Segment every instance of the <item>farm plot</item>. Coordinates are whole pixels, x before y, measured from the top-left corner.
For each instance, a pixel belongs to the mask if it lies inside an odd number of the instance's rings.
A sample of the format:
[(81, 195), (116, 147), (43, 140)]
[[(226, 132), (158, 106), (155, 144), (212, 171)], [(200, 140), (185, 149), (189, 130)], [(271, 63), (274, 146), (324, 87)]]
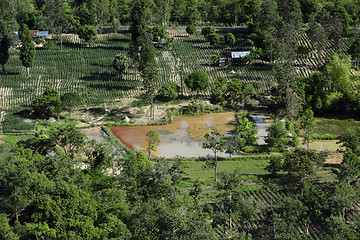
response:
[(85, 103), (99, 103), (117, 100), (126, 97), (135, 96), (139, 94), (138, 85), (139, 76), (136, 72), (130, 70), (126, 73), (124, 78), (116, 75), (112, 66), (112, 61), (117, 54), (126, 50), (129, 42), (129, 35), (113, 34), (107, 35), (92, 43), (88, 47), (80, 44), (78, 38), (73, 35), (64, 35), (63, 51), (60, 51), (60, 47), (56, 41), (49, 40), (45, 49), (37, 48), (34, 64), (30, 71), (30, 77), (26, 77), (25, 69), (21, 64), (18, 50), (12, 51), (9, 63), (5, 66), (9, 75), (1, 76), (0, 87), (0, 109), (7, 109), (22, 105), (28, 105), (48, 87), (54, 88), (61, 94), (67, 92), (77, 92), (82, 98)]
[[(112, 67), (112, 61), (117, 54), (127, 52), (130, 39), (129, 33), (99, 35), (98, 39), (94, 41), (88, 46), (81, 44), (80, 40), (75, 34), (64, 35), (63, 51), (60, 51), (59, 40), (49, 40), (45, 47), (37, 49), (34, 65), (30, 70), (31, 77), (26, 77), (26, 71), (20, 62), (18, 49), (13, 50), (6, 68), (8, 74), (0, 77), (0, 109), (8, 109), (24, 105), (28, 105), (48, 87), (52, 87), (61, 94), (68, 92), (77, 92), (82, 97), (84, 104), (97, 104), (118, 101), (125, 98), (133, 98), (139, 96), (142, 92), (141, 76), (133, 63), (122, 77), (117, 75)], [(220, 76), (230, 79), (235, 78), (239, 79), (245, 83), (252, 83), (259, 93), (266, 93), (276, 84), (273, 74), (271, 65), (257, 59), (250, 65), (234, 67), (230, 66), (220, 67), (212, 65), (212, 56), (220, 53), (221, 56), (230, 56), (231, 51), (249, 50), (246, 41), (240, 41), (233, 47), (210, 46), (201, 35), (189, 35), (183, 31), (170, 31), (170, 36), (173, 40), (173, 49), (158, 49), (156, 58), (159, 68), (159, 81), (155, 84), (158, 89), (166, 82), (175, 82), (182, 87), (185, 96), (193, 96), (191, 92), (181, 83), (191, 72), (198, 71), (206, 72), (210, 78), (210, 83)], [(333, 50), (329, 49), (324, 52), (318, 53), (311, 47), (311, 43), (305, 34), (298, 36), (298, 43), (311, 49), (309, 55), (299, 57), (294, 64), (299, 76), (306, 77), (323, 63), (325, 58)], [(351, 40), (345, 38), (340, 45), (340, 49), (345, 52), (351, 44)], [(203, 92), (203, 96), (208, 96), (211, 91)], [(247, 40), (245, 35), (241, 35), (241, 40)]]
[[(265, 209), (269, 207), (273, 206), (274, 203), (280, 203), (285, 201), (285, 199), (288, 195), (287, 191), (279, 189), (272, 187), (263, 187), (262, 189), (256, 190), (244, 191), (243, 195), (245, 199), (252, 200), (256, 206), (260, 209)], [(328, 236), (326, 228), (322, 219), (317, 219), (319, 220), (315, 220), (309, 224), (308, 233), (306, 235), (306, 226), (303, 222), (299, 221), (296, 225), (296, 230), (299, 237), (295, 239), (307, 239), (309, 240), (326, 239)], [(348, 221), (353, 222), (359, 215), (359, 208), (360, 204), (359, 201), (355, 201), (352, 207), (348, 216)], [(222, 236), (228, 232), (229, 232), (229, 225), (228, 224), (224, 225), (217, 225), (216, 231), (219, 236)], [(259, 220), (264, 219), (263, 212), (259, 211), (256, 215), (255, 220), (250, 223), (250, 226), (255, 229), (258, 224), (259, 224)], [(236, 219), (233, 219), (233, 229), (240, 228), (246, 226), (241, 222), (237, 222)], [(326, 184), (322, 186), (322, 190), (327, 194), (329, 194), (329, 188)], [(226, 219), (230, 219), (226, 212)]]

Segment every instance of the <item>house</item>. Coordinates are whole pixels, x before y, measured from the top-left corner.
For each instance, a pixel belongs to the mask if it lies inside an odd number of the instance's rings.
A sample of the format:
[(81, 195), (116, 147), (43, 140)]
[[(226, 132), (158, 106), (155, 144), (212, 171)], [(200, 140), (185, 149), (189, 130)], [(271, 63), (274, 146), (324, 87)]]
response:
[(241, 51), (237, 52), (231, 52), (231, 55), (232, 59), (238, 59), (242, 58), (246, 56), (249, 56), (250, 55), (250, 51)]
[(251, 51), (240, 51), (238, 52), (231, 52), (231, 57), (233, 66), (234, 65), (245, 65), (249, 62), (249, 58), (246, 57), (250, 56)]

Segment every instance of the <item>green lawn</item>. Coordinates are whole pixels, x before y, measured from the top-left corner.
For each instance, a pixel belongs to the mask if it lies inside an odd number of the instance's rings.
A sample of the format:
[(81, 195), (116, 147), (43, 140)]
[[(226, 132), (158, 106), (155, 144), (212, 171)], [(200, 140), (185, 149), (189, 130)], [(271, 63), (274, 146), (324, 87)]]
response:
[(34, 136), (28, 135), (23, 135), (19, 136), (13, 135), (6, 135), (2, 137), (1, 140), (11, 145), (11, 146), (15, 146), (17, 142), (19, 142), (21, 140), (26, 140)]
[[(264, 169), (267, 165), (269, 161), (267, 160), (243, 160), (239, 161), (218, 161), (218, 173), (222, 172), (226, 172), (230, 173), (239, 168), (240, 173), (246, 175), (264, 175), (268, 173)], [(202, 166), (206, 163), (202, 161), (184, 161), (184, 166), (183, 171), (184, 169), (186, 175), (185, 177), (187, 180), (192, 182), (198, 179), (203, 182), (208, 183), (214, 181), (214, 169), (206, 169)]]

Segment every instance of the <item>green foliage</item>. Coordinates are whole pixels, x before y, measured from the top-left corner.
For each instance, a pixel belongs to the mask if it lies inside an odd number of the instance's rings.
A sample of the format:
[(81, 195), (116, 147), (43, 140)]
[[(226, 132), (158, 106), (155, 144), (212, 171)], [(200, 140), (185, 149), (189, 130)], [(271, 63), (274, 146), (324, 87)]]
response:
[(151, 130), (150, 131), (146, 133), (147, 141), (147, 146), (146, 150), (148, 151), (148, 158), (150, 161), (151, 157), (151, 152), (157, 150), (157, 146), (160, 142), (160, 140), (159, 133), (157, 131)]
[(238, 108), (245, 103), (245, 100), (249, 98), (249, 97), (255, 93), (254, 88), (252, 84), (244, 84), (238, 79), (231, 79), (233, 80), (229, 81), (227, 85), (228, 99), (229, 102), (235, 109)]
[(97, 31), (96, 30), (93, 26), (86, 24), (84, 25), (79, 27), (79, 29), (77, 29), (77, 33), (80, 39), (82, 39), (87, 43), (89, 43), (90, 40), (96, 39), (97, 35)]
[(166, 28), (164, 26), (160, 25), (157, 25), (153, 27), (150, 32), (153, 36), (153, 40), (158, 42), (164, 39), (167, 39), (168, 37), (168, 33), (167, 35)]
[(69, 156), (70, 158), (74, 158), (76, 153), (79, 153), (82, 149), (85, 143), (85, 136), (76, 128), (74, 123), (66, 123), (62, 124), (56, 124), (52, 125), (50, 130), (49, 131), (49, 138), (53, 140), (56, 144), (62, 148), (65, 154)]
[(24, 67), (28, 68), (32, 66), (35, 58), (35, 46), (32, 39), (30, 32), (26, 24), (22, 24), (20, 29), (19, 36), (22, 43), (20, 50), (20, 58)]
[(186, 28), (186, 32), (191, 35), (195, 34), (196, 32), (196, 26), (194, 25), (188, 25)]
[(268, 132), (268, 135), (265, 141), (267, 143), (270, 148), (277, 148), (281, 150), (284, 150), (288, 142), (287, 135), (287, 131), (284, 122), (281, 122), (277, 119), (275, 119), (275, 120), (271, 125), (266, 131)]
[(325, 64), (324, 69), (324, 73), (328, 81), (328, 88), (333, 91), (338, 91), (342, 93), (344, 93), (348, 91), (350, 84), (350, 71), (351, 65), (350, 60), (348, 57), (344, 56), (339, 56), (339, 55), (335, 53), (328, 60)]
[(215, 179), (213, 180), (217, 181), (217, 163), (218, 165), (217, 158), (217, 153), (223, 151), (224, 147), (224, 142), (223, 138), (220, 133), (216, 128), (212, 128), (209, 134), (205, 134), (204, 137), (205, 140), (204, 141), (202, 145), (203, 148), (206, 149), (210, 149), (213, 151), (215, 159), (214, 158), (214, 163), (210, 164), (214, 166), (215, 172)]
[(207, 74), (203, 72), (194, 72), (189, 75), (188, 76), (184, 81), (187, 87), (193, 91), (198, 91), (196, 92), (204, 91), (208, 88), (209, 84), (209, 78)]
[(270, 160), (269, 165), (266, 166), (265, 170), (269, 172), (272, 176), (277, 176), (278, 172), (282, 170), (283, 165), (283, 161), (281, 159), (275, 158)]
[(300, 148), (289, 152), (285, 153), (284, 158), (283, 170), (287, 172), (290, 176), (291, 175), (298, 177), (301, 179), (305, 177), (306, 176), (314, 174), (315, 172), (314, 166), (322, 166), (325, 161), (325, 153), (318, 153), (312, 150), (305, 149), (301, 148)]
[(304, 109), (302, 113), (301, 114), (300, 125), (303, 130), (304, 128), (305, 134), (305, 138), (307, 142), (307, 149), (309, 149), (309, 141), (312, 130), (313, 132), (314, 126), (314, 113), (311, 109), (307, 108), (309, 109)]
[(227, 46), (235, 44), (236, 38), (235, 40), (235, 36), (231, 33), (226, 33), (224, 36), (224, 41), (225, 45), (229, 45)]
[(350, 148), (348, 148), (344, 154), (342, 164), (341, 162), (339, 176), (340, 180), (343, 180), (348, 182), (352, 181), (357, 178), (360, 174), (360, 158), (354, 154)]
[(177, 98), (178, 97), (179, 87), (176, 83), (172, 82), (168, 82), (168, 83), (163, 84), (160, 91), (160, 96), (165, 99), (168, 100), (173, 100)]
[(258, 138), (257, 136), (257, 132), (254, 121), (247, 111), (240, 111), (235, 115), (236, 121), (236, 129), (235, 131), (237, 139), (240, 141), (242, 146), (255, 145)]
[(346, 149), (347, 150), (351, 150), (355, 155), (359, 156), (360, 154), (360, 128), (358, 127), (353, 127), (345, 130), (339, 137), (339, 143), (341, 143), (343, 148), (344, 146)]
[(126, 55), (122, 54), (117, 54), (114, 59), (113, 62), (113, 66), (116, 71), (121, 75), (122, 74), (127, 70), (130, 65), (130, 63), (129, 59)]
[(9, 51), (10, 43), (10, 39), (6, 24), (2, 21), (0, 21), (0, 64), (3, 65), (2, 72), (2, 74), (5, 74), (5, 69), (4, 65), (7, 63), (10, 56)]
[(45, 118), (53, 116), (57, 117), (58, 115), (62, 110), (63, 105), (62, 104), (61, 99), (56, 90), (49, 88), (47, 88), (42, 95), (38, 97), (33, 101), (32, 105), (33, 113), (38, 116), (45, 117)]
[(210, 45), (215, 45), (219, 43), (220, 41), (220, 36), (216, 33), (212, 33), (208, 35), (207, 36), (207, 41), (209, 41)]
[(211, 102), (216, 104), (217, 103), (223, 104), (225, 101), (225, 96), (227, 92), (227, 82), (225, 78), (223, 77), (219, 77), (213, 81), (211, 89)]
[(208, 27), (203, 27), (202, 30), (202, 34), (205, 38), (206, 40), (207, 38), (210, 34), (215, 34), (216, 31), (214, 27), (206, 26)]
[(61, 101), (64, 108), (70, 112), (75, 108), (79, 106), (82, 102), (82, 100), (78, 93), (73, 92), (69, 92), (62, 95), (61, 96)]

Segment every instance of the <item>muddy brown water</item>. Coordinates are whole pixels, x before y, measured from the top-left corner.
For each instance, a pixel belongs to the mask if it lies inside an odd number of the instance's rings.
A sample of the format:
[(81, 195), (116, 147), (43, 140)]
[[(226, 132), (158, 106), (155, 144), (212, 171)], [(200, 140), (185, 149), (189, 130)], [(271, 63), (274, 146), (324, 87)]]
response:
[[(151, 130), (159, 131), (160, 143), (155, 154), (156, 156), (169, 157), (181, 156), (186, 157), (212, 156), (213, 152), (210, 150), (201, 148), (204, 135), (209, 132), (212, 127), (217, 128), (221, 134), (230, 134), (235, 128), (234, 119), (235, 121), (234, 112), (226, 112), (224, 113), (215, 113), (198, 116), (182, 116), (177, 118), (170, 124), (165, 125), (147, 126), (114, 127), (110, 128), (113, 134), (125, 144), (126, 146), (135, 151), (141, 150), (146, 152), (147, 143), (145, 134)], [(267, 135), (266, 130), (268, 124), (267, 119), (264, 114), (258, 113), (252, 114), (257, 126), (259, 139), (259, 144), (264, 144), (264, 139)], [(229, 156), (224, 153), (220, 153), (219, 156)]]

